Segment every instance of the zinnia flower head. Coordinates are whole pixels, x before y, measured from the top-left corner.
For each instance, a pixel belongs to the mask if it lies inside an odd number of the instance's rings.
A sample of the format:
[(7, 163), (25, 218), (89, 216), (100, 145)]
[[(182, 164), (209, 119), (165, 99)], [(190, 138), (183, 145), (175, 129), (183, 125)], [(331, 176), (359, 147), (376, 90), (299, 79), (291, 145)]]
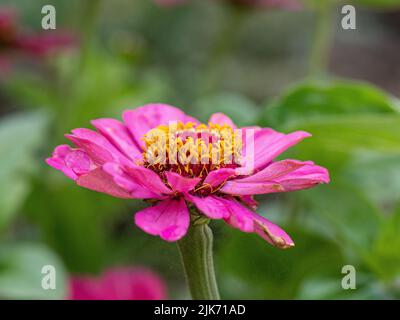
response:
[(98, 277), (88, 276), (75, 276), (70, 279), (69, 284), (69, 294), (68, 299), (73, 300), (159, 300), (166, 299), (166, 289), (164, 284), (158, 275), (146, 269), (141, 268), (119, 267), (108, 270)]
[[(231, 226), (245, 232), (254, 232), (273, 245), (283, 249), (295, 245), (284, 231), (270, 221), (255, 213), (257, 204), (252, 195), (291, 191), (309, 188), (321, 183), (329, 183), (328, 171), (310, 161), (287, 160), (273, 161), (281, 153), (310, 135), (302, 130), (287, 134), (280, 133), (270, 128), (248, 127), (238, 129), (230, 118), (221, 113), (212, 114), (207, 125), (202, 124), (179, 109), (165, 104), (149, 104), (123, 113), (123, 122), (112, 119), (98, 119), (91, 121), (97, 131), (82, 128), (76, 129), (66, 136), (76, 146), (60, 145), (54, 151), (52, 157), (46, 160), (48, 164), (57, 169), (83, 187), (122, 198), (144, 199), (153, 204), (135, 214), (135, 224), (147, 233), (158, 236), (167, 241), (176, 241), (183, 237), (189, 228), (191, 217), (190, 211), (197, 212), (208, 219), (222, 219)], [(195, 212), (192, 218), (198, 218)]]

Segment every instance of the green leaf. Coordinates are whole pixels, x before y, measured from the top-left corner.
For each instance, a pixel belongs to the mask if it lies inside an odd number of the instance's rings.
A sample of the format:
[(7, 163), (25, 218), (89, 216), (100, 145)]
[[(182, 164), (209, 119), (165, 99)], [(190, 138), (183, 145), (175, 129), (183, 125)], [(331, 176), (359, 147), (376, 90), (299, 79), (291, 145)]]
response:
[(345, 251), (356, 254), (362, 258), (365, 253), (369, 251), (375, 238), (376, 238), (382, 219), (376, 207), (356, 188), (350, 184), (341, 182), (337, 179), (330, 184), (310, 190), (303, 191), (297, 195), (304, 201), (302, 204), (303, 215), (297, 218), (299, 223), (305, 226), (311, 226), (315, 231), (322, 230), (329, 230), (330, 235), (334, 237)]
[(381, 208), (384, 212), (392, 211), (400, 196), (400, 154), (384, 154), (377, 152), (374, 153), (369, 151), (367, 152), (361, 152), (354, 155), (341, 174), (346, 181), (353, 184), (363, 191), (365, 195)]
[(292, 157), (307, 160), (311, 159), (320, 165), (327, 167), (333, 175), (337, 175), (351, 159), (354, 154), (363, 151), (385, 154), (395, 156), (400, 154), (400, 115), (371, 115), (368, 114), (349, 117), (345, 116), (332, 116), (321, 119), (316, 119), (293, 122), (285, 128), (284, 132), (290, 132), (298, 130), (303, 130), (311, 133), (313, 136), (297, 145), (286, 152), (282, 155), (286, 158)]
[(53, 109), (59, 105), (56, 88), (54, 82), (49, 83), (36, 74), (34, 75), (24, 74), (15, 74), (4, 84), (6, 88), (8, 95), (12, 97), (12, 99), (25, 108), (42, 108)]
[(1, 120), (0, 125), (0, 204), (0, 229), (4, 228), (23, 203), (26, 196), (29, 191), (29, 185), (28, 180), (29, 176), (37, 166), (37, 161), (34, 156), (34, 153), (41, 144), (42, 146), (45, 135), (45, 129), (48, 122), (48, 117), (43, 112), (31, 112), (8, 116)]
[[(225, 286), (221, 288), (221, 294), (224, 298), (233, 299), (255, 298), (260, 299), (290, 299), (295, 297), (303, 281), (313, 274), (333, 275), (340, 272), (343, 262), (339, 248), (332, 242), (314, 233), (308, 232), (299, 228), (290, 228), (286, 230), (296, 242), (294, 249), (282, 250), (273, 247), (255, 235), (247, 234), (234, 230), (225, 228), (224, 239), (219, 244), (216, 264), (220, 270), (219, 276), (223, 279), (221, 283)], [(247, 283), (252, 289), (244, 292), (231, 289), (230, 283), (233, 278), (236, 283)], [(247, 292), (249, 296), (243, 296)]]
[(121, 206), (128, 202), (79, 187), (73, 181), (69, 180), (60, 173), (50, 168), (52, 175), (49, 181), (36, 181), (32, 192), (29, 196), (24, 207), (24, 211), (33, 222), (40, 227), (44, 240), (62, 257), (69, 270), (76, 273), (91, 273), (98, 272), (103, 268), (107, 252), (107, 242), (106, 237), (110, 227), (105, 222), (106, 216), (117, 218), (117, 213), (121, 211)]
[(369, 113), (380, 114), (391, 114), (398, 110), (398, 101), (388, 95), (382, 91), (368, 84), (348, 81), (333, 81), (321, 82), (307, 81), (296, 86), (283, 94), (283, 96), (266, 107), (262, 124), (278, 128), (285, 127), (289, 121), (298, 121), (302, 119), (313, 120), (327, 117), (327, 116), (369, 114)]
[(304, 130), (311, 133), (314, 136), (308, 140), (313, 143), (304, 142), (301, 144), (313, 147), (321, 147), (328, 150), (342, 152), (344, 151), (349, 152), (357, 150), (371, 150), (383, 152), (400, 153), (400, 115), (373, 115), (365, 114), (366, 115), (342, 116), (333, 116), (322, 119), (314, 120), (316, 119), (293, 122), (286, 127), (285, 131)]
[(377, 272), (382, 279), (387, 280), (394, 279), (400, 275), (400, 231), (400, 206), (392, 215), (386, 218), (380, 230), (373, 247), (371, 254), (371, 262), (376, 269)]
[(319, 300), (324, 299), (338, 299), (342, 300), (346, 299), (361, 300), (389, 299), (393, 299), (393, 297), (387, 294), (381, 284), (366, 274), (356, 273), (356, 290), (346, 290), (342, 288), (341, 283), (342, 278), (344, 275), (339, 272), (336, 278), (323, 278), (311, 277), (303, 283), (298, 295), (297, 299), (315, 299)]
[[(58, 257), (56, 256), (44, 246), (35, 244), (11, 244), (0, 246), (0, 297), (8, 299), (63, 299), (66, 294), (66, 275), (64, 267)], [(47, 274), (42, 274), (42, 268), (47, 265), (54, 266), (56, 273), (56, 285), (55, 289), (43, 289), (42, 284), (42, 279)]]

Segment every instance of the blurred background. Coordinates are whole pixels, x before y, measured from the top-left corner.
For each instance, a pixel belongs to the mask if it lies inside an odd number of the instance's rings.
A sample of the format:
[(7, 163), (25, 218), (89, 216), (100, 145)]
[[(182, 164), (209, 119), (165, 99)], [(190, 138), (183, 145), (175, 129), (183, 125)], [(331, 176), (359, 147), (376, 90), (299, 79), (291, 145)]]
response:
[[(275, 0), (134, 0), (100, 1), (0, 0), (0, 297), (6, 299), (62, 299), (71, 297), (71, 278), (84, 275), (99, 278), (108, 269), (123, 266), (151, 270), (165, 285), (167, 298), (189, 299), (176, 246), (141, 232), (133, 223), (133, 213), (144, 207), (142, 202), (117, 199), (78, 187), (44, 162), (57, 144), (66, 143), (63, 134), (77, 127), (90, 127), (89, 122), (92, 118), (109, 117), (120, 118), (122, 110), (153, 102), (161, 102), (175, 105), (205, 121), (212, 112), (225, 112), (240, 125), (263, 125), (285, 132), (304, 129), (314, 136), (285, 153), (283, 157), (314, 161), (330, 170), (332, 183), (311, 190), (261, 197), (258, 212), (283, 227), (294, 239), (297, 247), (282, 251), (272, 247), (256, 236), (233, 230), (220, 221), (213, 221), (216, 271), (222, 297), (230, 299), (400, 299), (400, 103), (400, 0), (319, 1)], [(343, 290), (341, 286), (343, 265), (353, 265), (357, 272), (357, 290)], [(344, 30), (341, 25), (343, 4), (353, 4), (356, 8), (356, 30)], [(43, 290), (41, 285), (43, 265), (54, 265), (57, 272), (56, 290)], [(56, 30), (43, 30), (41, 9), (46, 3), (56, 7)]]

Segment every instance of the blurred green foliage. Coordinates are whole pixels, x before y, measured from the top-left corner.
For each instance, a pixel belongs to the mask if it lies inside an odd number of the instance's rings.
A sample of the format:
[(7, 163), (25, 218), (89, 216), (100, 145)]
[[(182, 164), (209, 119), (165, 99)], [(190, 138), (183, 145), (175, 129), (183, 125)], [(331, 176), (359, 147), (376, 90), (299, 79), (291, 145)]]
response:
[[(61, 174), (47, 167), (44, 161), (56, 144), (66, 142), (62, 135), (76, 127), (89, 127), (90, 119), (104, 117), (119, 118), (122, 110), (151, 102), (174, 103), (205, 122), (212, 112), (225, 112), (239, 125), (261, 125), (285, 132), (304, 129), (314, 135), (282, 156), (312, 161), (329, 169), (332, 181), (329, 185), (294, 193), (260, 197), (259, 213), (282, 226), (296, 242), (296, 247), (286, 252), (273, 248), (257, 237), (230, 229), (223, 222), (214, 222), (217, 273), (223, 298), (373, 299), (398, 298), (400, 294), (400, 104), (396, 98), (371, 84), (328, 76), (308, 79), (305, 69), (311, 38), (314, 13), (309, 11), (289, 13), (246, 11), (237, 15), (226, 5), (212, 1), (196, 1), (190, 5), (174, 8), (159, 8), (149, 0), (131, 2), (71, 1), (70, 7), (59, 1), (53, 1), (58, 9), (59, 23), (80, 33), (80, 45), (76, 49), (54, 57), (38, 65), (20, 63), (12, 73), (0, 82), (2, 116), (0, 126), (0, 298), (61, 298), (66, 296), (68, 276), (75, 273), (98, 273), (108, 266), (121, 264), (150, 266), (166, 279), (172, 299), (188, 297), (175, 246), (141, 232), (134, 226), (132, 214), (144, 206), (141, 202), (116, 199), (80, 188)], [(47, 263), (57, 267), (58, 286), (56, 291), (41, 290), (41, 267)], [(347, 264), (355, 265), (357, 272), (357, 291), (341, 289), (341, 268)], [(43, 1), (22, 1), (27, 4), (16, 6), (35, 29)], [(399, 1), (360, 1), (356, 3), (380, 5), (400, 5)]]

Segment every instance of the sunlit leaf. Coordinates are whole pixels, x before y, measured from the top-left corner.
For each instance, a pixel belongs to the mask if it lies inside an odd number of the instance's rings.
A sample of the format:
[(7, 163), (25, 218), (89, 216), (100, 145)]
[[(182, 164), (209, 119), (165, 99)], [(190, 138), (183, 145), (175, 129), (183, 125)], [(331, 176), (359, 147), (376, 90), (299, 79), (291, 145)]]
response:
[(391, 114), (399, 110), (399, 103), (395, 98), (388, 95), (382, 91), (368, 84), (348, 81), (339, 81), (313, 82), (309, 81), (297, 85), (284, 94), (283, 96), (265, 107), (263, 124), (281, 128), (285, 127), (290, 121), (309, 120), (314, 120), (330, 116), (347, 115), (352, 116), (370, 114)]
[(21, 206), (30, 188), (28, 182), (29, 176), (38, 165), (34, 155), (35, 151), (43, 144), (48, 117), (44, 113), (38, 112), (33, 113), (22, 113), (17, 115), (13, 115), (3, 118), (0, 123), (0, 188), (0, 229), (6, 225)]
[[(10, 299), (63, 299), (66, 295), (66, 276), (64, 267), (58, 257), (44, 246), (31, 244), (11, 244), (0, 246), (0, 297)], [(52, 266), (55, 270), (55, 289), (44, 289), (41, 282), (48, 272), (42, 273), (43, 266)]]

